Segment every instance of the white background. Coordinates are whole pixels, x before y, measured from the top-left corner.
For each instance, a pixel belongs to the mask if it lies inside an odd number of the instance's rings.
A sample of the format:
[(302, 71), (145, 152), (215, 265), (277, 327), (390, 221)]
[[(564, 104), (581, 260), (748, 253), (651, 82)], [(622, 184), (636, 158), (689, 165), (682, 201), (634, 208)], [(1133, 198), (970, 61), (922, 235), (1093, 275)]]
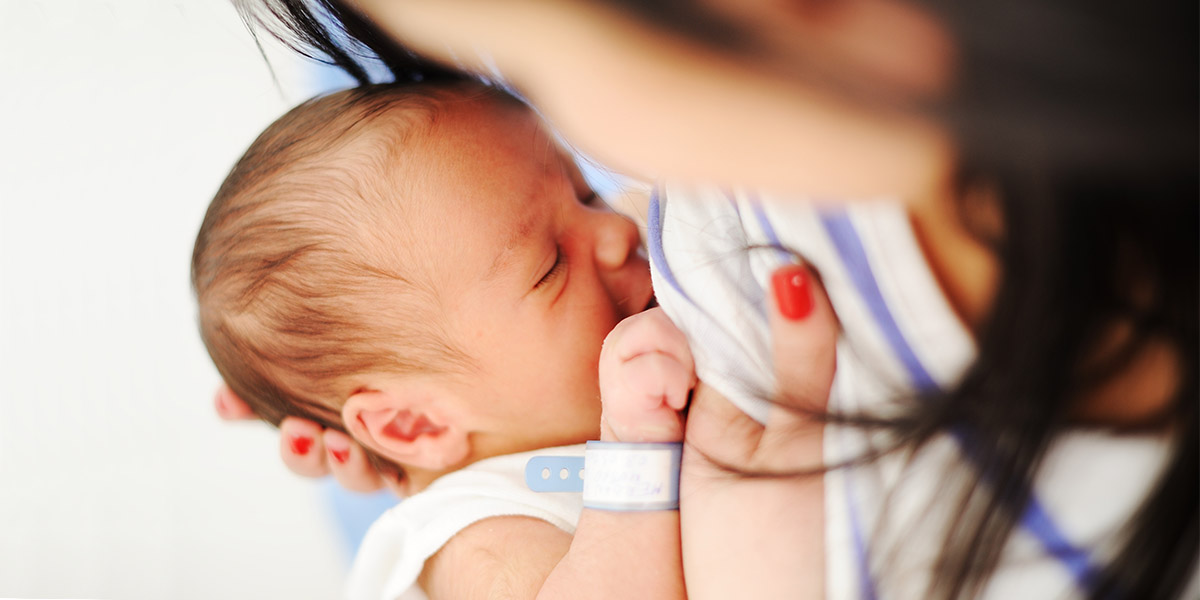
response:
[(318, 485), (289, 475), (276, 457), (277, 437), (264, 424), (221, 424), (210, 405), (218, 379), (198, 339), (188, 275), (190, 251), (206, 205), (233, 162), (265, 125), (313, 91), (296, 59), (281, 51), (270, 52), (283, 85), (276, 87), (262, 57), (227, 0), (0, 0), (0, 596), (114, 598), (328, 598), (337, 596), (348, 558)]

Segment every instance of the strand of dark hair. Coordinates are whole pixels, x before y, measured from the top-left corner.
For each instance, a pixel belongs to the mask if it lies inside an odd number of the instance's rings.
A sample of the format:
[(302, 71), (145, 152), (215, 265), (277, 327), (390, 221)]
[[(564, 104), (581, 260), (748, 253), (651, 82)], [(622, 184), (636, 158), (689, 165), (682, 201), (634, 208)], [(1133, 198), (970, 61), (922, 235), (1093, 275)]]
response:
[(259, 29), (265, 31), (291, 49), (304, 56), (341, 69), (361, 85), (376, 83), (371, 75), (371, 65), (377, 61), (386, 69), (391, 81), (403, 82), (464, 80), (472, 77), (463, 72), (420, 57), (394, 41), (356, 11), (335, 0), (232, 0), (239, 14), (256, 39)]

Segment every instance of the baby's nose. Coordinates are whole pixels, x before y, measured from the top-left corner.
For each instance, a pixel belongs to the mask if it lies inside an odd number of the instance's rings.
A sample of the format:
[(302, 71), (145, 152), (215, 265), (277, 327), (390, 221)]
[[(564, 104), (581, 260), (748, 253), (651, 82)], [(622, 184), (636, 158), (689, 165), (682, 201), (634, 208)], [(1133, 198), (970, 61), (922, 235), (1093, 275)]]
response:
[(598, 217), (604, 220), (596, 233), (595, 256), (597, 265), (605, 269), (618, 269), (625, 265), (629, 259), (631, 254), (635, 253), (640, 243), (640, 237), (636, 226), (625, 217), (615, 214), (608, 214)]

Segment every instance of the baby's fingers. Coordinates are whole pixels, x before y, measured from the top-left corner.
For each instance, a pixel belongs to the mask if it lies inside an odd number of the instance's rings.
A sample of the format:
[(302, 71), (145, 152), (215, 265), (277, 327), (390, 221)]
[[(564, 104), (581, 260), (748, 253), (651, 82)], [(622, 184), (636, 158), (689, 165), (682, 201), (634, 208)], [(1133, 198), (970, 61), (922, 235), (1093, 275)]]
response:
[(673, 357), (659, 353), (648, 353), (633, 358), (621, 364), (612, 381), (603, 391), (603, 420), (618, 441), (631, 442), (664, 442), (681, 440), (683, 435), (682, 420), (678, 412), (686, 404), (695, 376)]
[(604, 342), (604, 351), (614, 357), (617, 362), (624, 362), (639, 355), (656, 352), (673, 356), (689, 369), (694, 368), (691, 353), (685, 336), (673, 323), (661, 308), (657, 307), (627, 318), (617, 325)]
[(673, 356), (657, 352), (638, 355), (626, 362), (621, 369), (625, 385), (631, 396), (630, 410), (649, 411), (665, 407), (678, 411), (683, 409), (687, 401), (689, 392), (695, 383), (694, 371), (683, 364)]

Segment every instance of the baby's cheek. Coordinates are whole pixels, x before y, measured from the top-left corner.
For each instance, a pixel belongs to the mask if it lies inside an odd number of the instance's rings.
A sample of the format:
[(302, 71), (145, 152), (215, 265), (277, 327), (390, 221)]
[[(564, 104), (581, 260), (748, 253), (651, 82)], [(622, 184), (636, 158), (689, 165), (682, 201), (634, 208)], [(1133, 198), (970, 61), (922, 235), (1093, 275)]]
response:
[(579, 379), (570, 400), (571, 414), (567, 417), (572, 423), (571, 427), (576, 430), (587, 435), (587, 439), (598, 439), (600, 419), (602, 408), (598, 380), (594, 369), (589, 371), (576, 373)]

